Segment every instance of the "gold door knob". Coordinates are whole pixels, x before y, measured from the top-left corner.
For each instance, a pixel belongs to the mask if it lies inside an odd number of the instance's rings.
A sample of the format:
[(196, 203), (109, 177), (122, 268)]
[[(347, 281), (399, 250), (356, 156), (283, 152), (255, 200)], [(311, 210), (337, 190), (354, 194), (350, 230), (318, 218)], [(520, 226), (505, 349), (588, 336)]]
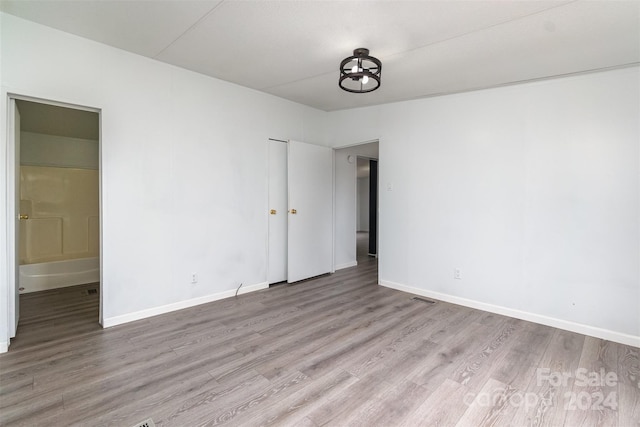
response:
[(291, 209), (290, 212), (292, 214), (297, 214), (297, 210), (295, 209)]
[(277, 211), (275, 209), (271, 209), (270, 212), (271, 215), (276, 215)]
[(26, 214), (20, 214), (19, 217), (20, 220), (25, 220), (29, 219), (29, 216)]

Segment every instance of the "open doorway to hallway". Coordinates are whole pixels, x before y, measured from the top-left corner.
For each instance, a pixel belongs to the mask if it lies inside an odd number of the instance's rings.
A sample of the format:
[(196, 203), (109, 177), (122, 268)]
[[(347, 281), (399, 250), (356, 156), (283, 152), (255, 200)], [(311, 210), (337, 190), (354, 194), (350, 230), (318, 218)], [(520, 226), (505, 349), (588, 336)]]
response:
[[(377, 246), (376, 232), (377, 228), (377, 188), (371, 194), (371, 164), (378, 162), (378, 141), (367, 142), (335, 150), (335, 270), (356, 266), (362, 263), (376, 260)], [(377, 180), (375, 176), (373, 180), (377, 187)], [(371, 230), (374, 230), (372, 241)], [(373, 243), (371, 248), (369, 242)]]

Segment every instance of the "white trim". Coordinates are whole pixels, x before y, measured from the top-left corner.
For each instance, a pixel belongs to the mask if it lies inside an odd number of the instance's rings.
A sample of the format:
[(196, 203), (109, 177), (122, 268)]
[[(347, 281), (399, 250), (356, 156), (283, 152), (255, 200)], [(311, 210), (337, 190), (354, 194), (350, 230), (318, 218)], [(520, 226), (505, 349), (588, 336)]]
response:
[(332, 188), (332, 211), (331, 218), (332, 222), (331, 227), (331, 240), (332, 238), (331, 247), (331, 266), (332, 268), (330, 272), (332, 275), (338, 268), (335, 263), (336, 253), (336, 240), (335, 236), (336, 224), (336, 149), (331, 146), (332, 160)]
[(349, 262), (338, 265), (335, 266), (335, 270), (339, 270), (343, 269), (357, 266), (357, 261), (352, 261), (350, 262)]
[[(109, 318), (104, 317), (103, 327), (106, 328), (167, 313), (207, 303), (235, 296), (237, 289), (232, 289), (226, 291), (165, 305)], [(238, 295), (269, 288), (268, 281), (248, 286), (242, 286), (238, 291)]]
[(24, 95), (11, 91), (7, 91), (8, 96), (13, 99), (43, 104), (60, 107), (84, 111), (90, 112), (94, 112), (100, 114), (101, 110), (100, 108), (92, 107), (86, 105), (63, 101), (59, 101), (35, 96)]
[(640, 347), (640, 336), (636, 336), (578, 323), (529, 312), (481, 302), (460, 297), (427, 290), (408, 286), (384, 280), (379, 280), (379, 285), (393, 289), (451, 303), (519, 319), (599, 338), (619, 343), (636, 347)]
[(8, 343), (5, 341), (0, 341), (0, 353), (4, 353), (8, 352)]
[(7, 120), (6, 151), (7, 155), (6, 160), (6, 254), (7, 276), (6, 280), (7, 288), (7, 340), (16, 336), (19, 313), (17, 282), (19, 271), (18, 235), (19, 225), (18, 217), (20, 208), (18, 196), (19, 172), (19, 143), (16, 139), (16, 117), (17, 105), (14, 97), (9, 96), (7, 100), (8, 105)]

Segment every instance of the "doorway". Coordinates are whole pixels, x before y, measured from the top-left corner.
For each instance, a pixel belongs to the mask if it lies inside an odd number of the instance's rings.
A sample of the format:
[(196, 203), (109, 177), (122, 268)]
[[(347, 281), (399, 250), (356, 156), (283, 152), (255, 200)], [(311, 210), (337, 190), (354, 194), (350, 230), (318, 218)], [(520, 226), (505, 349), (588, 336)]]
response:
[(341, 148), (335, 150), (335, 257), (336, 270), (355, 266), (365, 262), (374, 261), (377, 253), (377, 179), (372, 172), (372, 165), (375, 170), (378, 159), (378, 141), (373, 141)]
[(9, 307), (10, 317), (9, 334), (11, 348), (47, 341), (60, 337), (99, 328), (101, 311), (100, 264), (100, 113), (96, 110), (12, 95), (10, 99), (10, 124), (14, 125), (13, 140), (7, 142), (16, 155), (7, 160), (12, 163), (13, 181), (8, 183), (9, 200), (14, 200), (15, 220), (11, 234), (15, 239), (10, 267), (15, 268), (14, 280), (9, 283)]

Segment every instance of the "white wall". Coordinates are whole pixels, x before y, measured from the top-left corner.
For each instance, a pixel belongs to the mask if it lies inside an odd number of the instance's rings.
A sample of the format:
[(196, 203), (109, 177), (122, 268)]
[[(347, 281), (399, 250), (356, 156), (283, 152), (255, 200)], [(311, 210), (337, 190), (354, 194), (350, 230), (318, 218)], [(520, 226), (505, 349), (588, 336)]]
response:
[[(352, 140), (380, 138), (380, 222), (379, 277), (382, 284), (600, 336), (640, 344), (640, 195), (639, 68), (624, 69), (488, 90), (330, 113), (331, 141), (336, 147)], [(454, 267), (462, 271), (462, 280), (453, 279)], [(349, 126), (366, 120), (371, 126)]]
[[(355, 159), (357, 155), (373, 158), (378, 158), (378, 142), (373, 142), (335, 150), (335, 241), (334, 264), (336, 269), (346, 268), (357, 265), (356, 256), (357, 195), (356, 174), (357, 163)], [(354, 156), (354, 161), (351, 164), (348, 160), (349, 155)]]
[[(266, 285), (267, 187), (267, 140), (271, 137), (324, 144), (327, 113), (109, 47), (1, 13), (1, 128), (6, 129), (6, 101), (8, 92), (101, 109), (102, 284), (103, 314), (106, 324), (114, 324), (224, 295), (231, 294), (241, 282), (248, 288)], [(6, 136), (3, 131), (0, 142), (0, 164), (6, 165)], [(0, 307), (6, 307), (6, 277), (1, 277)], [(6, 319), (0, 315), (0, 344), (7, 335)], [(6, 201), (1, 207), (0, 223), (6, 224)], [(193, 286), (190, 282), (192, 272), (198, 273), (199, 282)], [(5, 189), (5, 177), (2, 173), (0, 188)]]

